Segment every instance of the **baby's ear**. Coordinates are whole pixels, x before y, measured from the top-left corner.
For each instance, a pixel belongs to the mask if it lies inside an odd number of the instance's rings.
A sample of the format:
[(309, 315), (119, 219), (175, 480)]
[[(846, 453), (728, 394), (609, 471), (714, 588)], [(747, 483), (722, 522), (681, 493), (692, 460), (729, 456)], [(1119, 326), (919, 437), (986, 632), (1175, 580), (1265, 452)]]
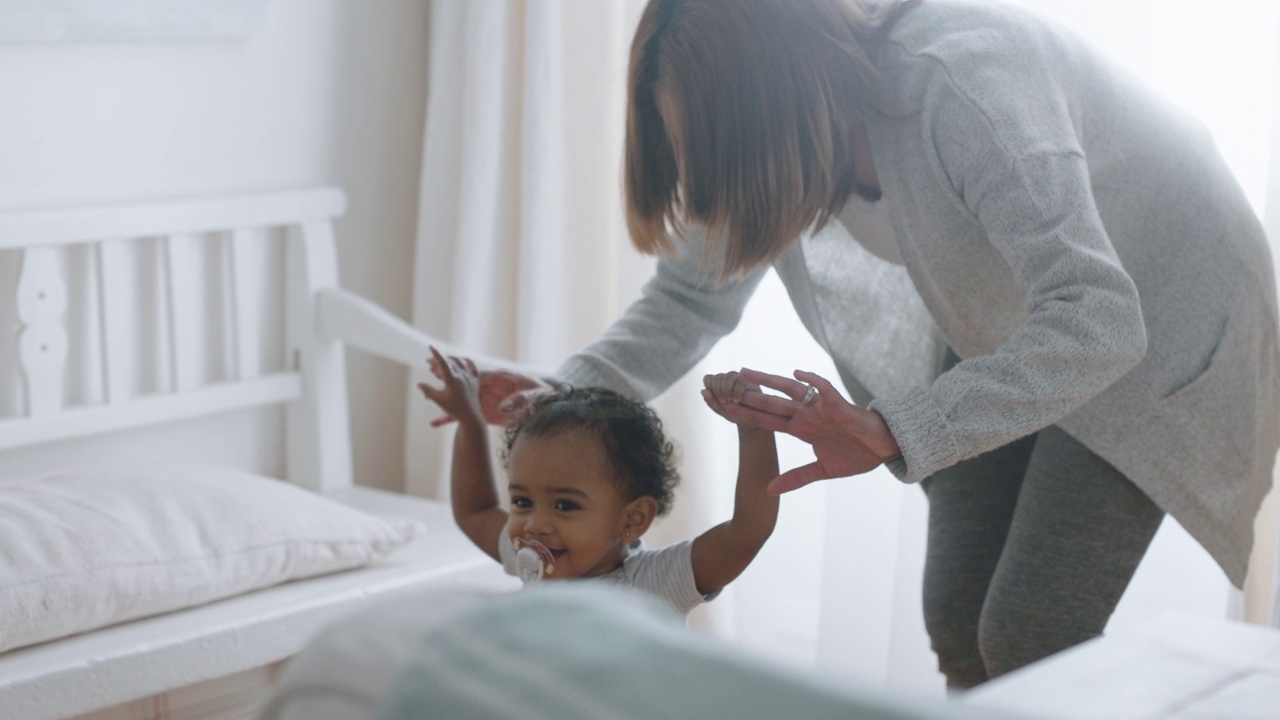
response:
[(642, 496), (630, 502), (624, 509), (624, 538), (630, 541), (636, 540), (644, 534), (657, 516), (659, 507), (656, 499), (651, 496)]

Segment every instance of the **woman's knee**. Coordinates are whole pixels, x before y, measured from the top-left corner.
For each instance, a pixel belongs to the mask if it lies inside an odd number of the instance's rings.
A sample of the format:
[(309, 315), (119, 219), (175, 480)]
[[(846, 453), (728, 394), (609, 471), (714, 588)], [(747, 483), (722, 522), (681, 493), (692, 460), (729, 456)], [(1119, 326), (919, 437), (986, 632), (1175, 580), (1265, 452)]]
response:
[(933, 587), (926, 586), (924, 601), (924, 616), (925, 626), (938, 662), (938, 669), (944, 674), (949, 688), (963, 689), (973, 687), (989, 679), (979, 650), (978, 619), (981, 609), (981, 600), (979, 596), (975, 608), (971, 592), (960, 592), (958, 588), (939, 588), (935, 583)]
[(1060, 607), (1049, 597), (1025, 597), (1018, 601), (1006, 602), (997, 596), (990, 599), (981, 617), (976, 635), (979, 651), (987, 677), (993, 679), (1103, 634), (1109, 615), (1105, 609), (1093, 607), (1093, 612), (1085, 612), (1067, 600)]

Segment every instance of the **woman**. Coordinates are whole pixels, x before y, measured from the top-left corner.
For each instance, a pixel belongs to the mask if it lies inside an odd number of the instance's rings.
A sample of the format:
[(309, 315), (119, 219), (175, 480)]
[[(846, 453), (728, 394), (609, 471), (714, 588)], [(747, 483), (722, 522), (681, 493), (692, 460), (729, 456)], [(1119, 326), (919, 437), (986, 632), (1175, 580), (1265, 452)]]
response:
[[(649, 399), (683, 375), (733, 326), (766, 267), (777, 269), (803, 322), (832, 357), (855, 406), (817, 376), (745, 375), (789, 397), (742, 392), (731, 416), (810, 441), (818, 461), (780, 476), (773, 490), (864, 472), (884, 462), (904, 482), (921, 482), (930, 500), (929, 542), (924, 584), (926, 625), (950, 687), (970, 687), (1101, 633), (1166, 511), (1174, 516), (1241, 586), (1252, 542), (1252, 520), (1267, 489), (1280, 435), (1275, 287), (1271, 258), (1259, 222), (1204, 129), (1064, 31), (1014, 7), (969, 0), (890, 1), (873, 13), (859, 0), (651, 0), (632, 46), (625, 174), (628, 223), (637, 248), (664, 256), (643, 295), (601, 338), (562, 365), (555, 379), (573, 384), (605, 385)], [(539, 382), (497, 372), (487, 377), (488, 414), (496, 418), (495, 399)]]

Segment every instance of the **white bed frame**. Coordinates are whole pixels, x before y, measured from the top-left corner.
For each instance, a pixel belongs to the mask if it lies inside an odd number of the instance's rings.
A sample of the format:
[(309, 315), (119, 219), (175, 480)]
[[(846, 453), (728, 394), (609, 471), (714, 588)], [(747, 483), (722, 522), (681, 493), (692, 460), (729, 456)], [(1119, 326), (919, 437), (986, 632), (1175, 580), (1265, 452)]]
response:
[[(339, 287), (333, 222), (345, 209), (344, 193), (332, 187), (300, 191), (150, 204), (0, 213), (0, 250), (22, 253), (16, 305), (20, 326), (17, 346), (26, 402), (23, 416), (0, 420), (0, 475), (5, 475), (5, 455), (46, 443), (93, 438), (128, 429), (276, 405), (286, 405), (286, 479), (365, 510), (424, 518), (429, 534), (383, 562), (363, 569), (284, 585), (200, 607), (124, 624), (0, 655), (0, 717), (33, 720), (71, 717), (263, 667), (291, 656), (323, 624), (371, 596), (430, 585), (508, 590), (512, 580), (458, 532), (445, 505), (353, 485), (344, 344), (411, 366), (421, 365), (432, 342), (448, 353), (456, 349), (428, 337), (376, 305)], [(112, 302), (113, 263), (118, 263), (121, 244), (143, 239), (159, 243), (168, 318), (187, 317), (195, 300), (182, 291), (192, 272), (203, 272), (193, 238), (219, 243), (229, 310), (224, 309), (229, 378), (203, 384), (179, 349), (189, 326), (169, 321), (168, 391), (133, 397), (122, 391), (125, 374), (111, 329), (120, 319)], [(97, 276), (102, 403), (69, 407), (64, 400), (69, 341), (64, 317), (68, 294), (57, 253), (73, 245), (87, 246)], [(242, 289), (251, 244), (266, 230), (285, 233), (286, 368), (268, 372), (257, 371), (258, 340), (246, 330), (255, 311)]]

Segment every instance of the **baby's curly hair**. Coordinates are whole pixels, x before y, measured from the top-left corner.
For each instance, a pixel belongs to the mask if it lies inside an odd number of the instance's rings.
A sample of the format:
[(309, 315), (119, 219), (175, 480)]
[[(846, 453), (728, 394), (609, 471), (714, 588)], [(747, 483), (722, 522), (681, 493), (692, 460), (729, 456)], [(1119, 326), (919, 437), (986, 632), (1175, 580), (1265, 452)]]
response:
[(505, 431), (505, 445), (501, 457), (505, 467), (515, 441), (520, 437), (550, 437), (573, 431), (585, 431), (598, 439), (606, 452), (621, 490), (628, 501), (648, 495), (657, 500), (659, 517), (670, 511), (679, 476), (674, 463), (675, 447), (665, 436), (660, 418), (645, 404), (605, 388), (585, 387), (568, 389), (556, 393), (539, 396), (528, 410), (510, 423)]

